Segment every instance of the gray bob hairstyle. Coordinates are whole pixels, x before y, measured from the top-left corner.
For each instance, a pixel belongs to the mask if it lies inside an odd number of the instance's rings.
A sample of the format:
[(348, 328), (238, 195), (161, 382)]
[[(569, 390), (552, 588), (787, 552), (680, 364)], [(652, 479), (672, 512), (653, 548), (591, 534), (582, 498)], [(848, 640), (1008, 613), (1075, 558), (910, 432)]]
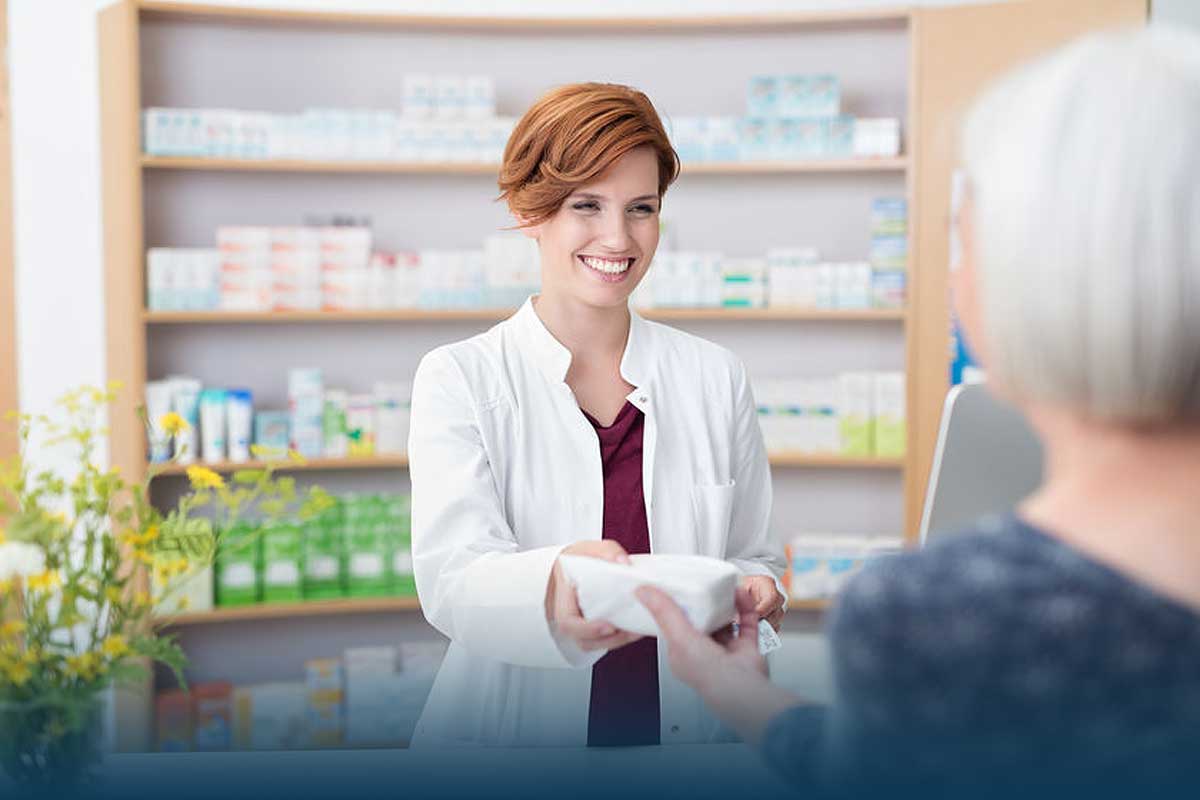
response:
[(1137, 424), (1171, 423), (1200, 417), (1200, 35), (1152, 26), (1138, 31), (1090, 35), (1002, 79), (973, 106), (963, 129), (963, 163), (974, 205), (975, 260), (989, 375), (1014, 397), (1053, 404), (1101, 421)]

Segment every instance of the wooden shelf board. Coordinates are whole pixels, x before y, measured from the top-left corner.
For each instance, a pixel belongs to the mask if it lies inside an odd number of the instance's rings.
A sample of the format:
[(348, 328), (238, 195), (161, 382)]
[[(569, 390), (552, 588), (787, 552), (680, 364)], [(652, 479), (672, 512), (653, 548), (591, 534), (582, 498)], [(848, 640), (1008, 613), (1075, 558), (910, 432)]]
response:
[(796, 600), (789, 600), (788, 605), (789, 612), (803, 611), (810, 612), (818, 612), (827, 610), (832, 602), (829, 598), (820, 598), (818, 599)]
[[(903, 469), (904, 458), (853, 457), (825, 454), (813, 454), (797, 452), (774, 452), (769, 454), (770, 465), (787, 468), (886, 469)], [(408, 466), (407, 455), (384, 456), (307, 459), (302, 463), (285, 460), (272, 462), (277, 472), (390, 469), (402, 469)], [(188, 466), (202, 466), (219, 473), (226, 474), (243, 469), (255, 469), (265, 466), (265, 462), (259, 461), (239, 462), (224, 462), (208, 464), (200, 462), (194, 465), (170, 464), (156, 474), (162, 476), (180, 476), (185, 474)]]
[(661, 320), (749, 320), (875, 322), (904, 321), (906, 317), (905, 309), (822, 309), (779, 307), (762, 308), (663, 308), (639, 309), (639, 313), (648, 319)]
[(365, 173), (437, 174), (448, 175), (497, 175), (498, 164), (473, 162), (453, 162), (338, 160), (213, 158), (203, 157), (172, 157), (143, 155), (141, 162), (145, 169), (160, 169), (220, 171)]
[(581, 32), (613, 31), (682, 32), (737, 30), (770, 30), (819, 26), (897, 24), (910, 20), (910, 10), (902, 6), (841, 10), (835, 9), (766, 14), (751, 14), (599, 17), (593, 16), (563, 17), (546, 16), (424, 15), (378, 12), (349, 12), (241, 7), (211, 3), (165, 2), (161, 0), (140, 0), (138, 7), (144, 14), (154, 18), (185, 20), (193, 19), (284, 24), (302, 24), (380, 26), (437, 30), (542, 31)]
[[(337, 311), (226, 312), (222, 311), (143, 311), (143, 320), (149, 324), (298, 323), (311, 322), (387, 322), (416, 321), (499, 321), (515, 313), (515, 308), (499, 309), (426, 310), (404, 309)], [(637, 310), (646, 319), (667, 321), (674, 320), (806, 321), (885, 322), (906, 320), (906, 312), (902, 309), (827, 310), (799, 308), (653, 308)]]
[[(142, 155), (141, 163), (144, 169), (159, 169), (221, 171), (351, 173), (470, 175), (496, 176), (499, 169), (499, 164), (472, 162), (317, 160), (293, 159), (249, 159), (194, 157), (175, 157)], [(694, 175), (761, 175), (807, 173), (905, 171), (908, 166), (908, 158), (902, 156), (889, 158), (834, 158), (793, 161), (729, 162), (700, 162), (683, 165), (681, 173), (684, 177)]]
[(143, 311), (143, 319), (151, 324), (194, 324), (261, 323), (336, 322), (432, 321), (475, 320), (495, 321), (504, 319), (516, 312), (515, 308), (497, 309), (428, 310), (410, 309), (396, 309), (341, 311), (288, 311), (266, 312), (188, 311)]
[(771, 465), (781, 467), (857, 469), (902, 469), (905, 463), (904, 458), (859, 457), (803, 453), (799, 452), (774, 452), (768, 454)]
[[(345, 470), (406, 468), (409, 463), (406, 455), (372, 456), (337, 458), (322, 458), (306, 459), (303, 463), (284, 459), (270, 462), (278, 472)], [(246, 462), (222, 462), (209, 464), (201, 462), (187, 465), (171, 464), (163, 468), (157, 475), (184, 475), (189, 466), (202, 466), (219, 473), (225, 474), (244, 469), (253, 469), (265, 467), (266, 462), (255, 460)]]
[(216, 608), (210, 611), (187, 613), (159, 618), (155, 623), (161, 627), (174, 628), (238, 621), (283, 619), (407, 611), (420, 610), (420, 605), (417, 597), (382, 597), (378, 598), (344, 598), (315, 601), (300, 601), (281, 603), (266, 603), (225, 608)]
[(790, 161), (726, 162), (700, 162), (682, 165), (681, 173), (684, 177), (691, 175), (734, 175), (845, 172), (874, 172), (903, 171), (908, 168), (908, 159), (903, 156), (892, 157), (820, 158)]

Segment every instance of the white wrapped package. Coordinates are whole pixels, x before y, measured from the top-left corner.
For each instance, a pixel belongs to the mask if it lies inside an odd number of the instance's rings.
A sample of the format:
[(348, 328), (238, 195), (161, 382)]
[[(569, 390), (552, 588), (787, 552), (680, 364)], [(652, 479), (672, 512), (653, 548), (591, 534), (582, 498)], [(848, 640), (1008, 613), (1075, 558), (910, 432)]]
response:
[(636, 597), (635, 590), (642, 585), (655, 586), (671, 596), (683, 610), (693, 626), (707, 633), (714, 632), (735, 620), (735, 592), (740, 572), (728, 562), (704, 556), (652, 554), (631, 555), (632, 565), (625, 565), (590, 557), (562, 555), (560, 560), (563, 570), (576, 589), (579, 605), (585, 619), (607, 621), (619, 629), (647, 636), (659, 636), (659, 630), (652, 616)]

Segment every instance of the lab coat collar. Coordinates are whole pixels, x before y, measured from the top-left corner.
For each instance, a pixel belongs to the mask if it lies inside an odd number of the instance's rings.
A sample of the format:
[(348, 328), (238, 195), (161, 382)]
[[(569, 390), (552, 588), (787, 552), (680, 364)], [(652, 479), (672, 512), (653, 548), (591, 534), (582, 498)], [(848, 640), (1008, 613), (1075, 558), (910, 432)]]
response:
[[(571, 363), (571, 353), (545, 326), (534, 309), (532, 295), (525, 302), (512, 319), (525, 345), (525, 351), (550, 383), (563, 383)], [(644, 394), (651, 375), (652, 357), (652, 344), (647, 322), (631, 309), (630, 331), (620, 366), (621, 376)]]

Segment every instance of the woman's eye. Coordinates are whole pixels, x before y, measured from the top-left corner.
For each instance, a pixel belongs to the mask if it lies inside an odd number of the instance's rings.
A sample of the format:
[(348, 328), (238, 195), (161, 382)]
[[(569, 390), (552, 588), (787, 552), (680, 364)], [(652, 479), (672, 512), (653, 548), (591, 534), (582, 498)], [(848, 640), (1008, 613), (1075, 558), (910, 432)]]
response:
[(581, 201), (576, 203), (572, 206), (575, 210), (584, 211), (591, 211), (598, 210), (598, 204), (593, 201)]
[(630, 208), (631, 212), (640, 216), (644, 216), (652, 214), (656, 212), (655, 207), (647, 204), (641, 204)]

